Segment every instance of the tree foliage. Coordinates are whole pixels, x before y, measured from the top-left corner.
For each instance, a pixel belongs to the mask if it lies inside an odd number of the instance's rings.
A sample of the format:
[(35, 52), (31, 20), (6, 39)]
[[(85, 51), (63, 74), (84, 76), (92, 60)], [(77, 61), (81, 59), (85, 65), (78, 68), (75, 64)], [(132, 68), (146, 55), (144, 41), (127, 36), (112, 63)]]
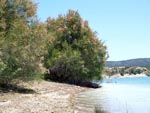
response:
[(46, 77), (57, 81), (64, 82), (76, 83), (80, 81), (86, 80), (88, 81), (94, 79), (100, 79), (101, 77), (102, 71), (106, 60), (106, 56), (107, 52), (106, 51), (106, 47), (96, 36), (96, 35), (90, 28), (87, 21), (83, 21), (78, 12), (70, 10), (69, 10), (66, 16), (59, 16), (59, 17), (55, 19), (49, 18), (47, 21), (47, 28), (48, 32), (53, 36), (47, 45), (48, 52), (45, 56), (45, 66), (49, 69), (50, 73)]
[(102, 70), (104, 66), (106, 58), (106, 46), (97, 38), (96, 34), (90, 28), (87, 21), (83, 21), (78, 12), (70, 10), (68, 12), (65, 16), (60, 16), (55, 19), (49, 17), (45, 23), (39, 22), (36, 16), (36, 11), (37, 5), (30, 0), (0, 0), (0, 81), (9, 81), (13, 79), (18, 78), (25, 79), (33, 77), (39, 73), (41, 73), (40, 66), (42, 66), (41, 60), (45, 59), (44, 60), (44, 65), (50, 72), (46, 77), (56, 81), (74, 83), (79, 83), (83, 81), (88, 81), (94, 79), (100, 79), (101, 77)]
[(46, 34), (46, 30), (43, 24), (39, 23), (36, 18), (35, 13), (36, 15), (36, 4), (35, 4), (29, 0), (0, 0), (0, 51), (0, 79), (5, 80), (10, 80), (14, 78), (21, 78), (25, 79), (26, 78), (31, 77), (39, 72), (39, 59), (42, 49), (43, 41), (45, 40), (41, 40)]

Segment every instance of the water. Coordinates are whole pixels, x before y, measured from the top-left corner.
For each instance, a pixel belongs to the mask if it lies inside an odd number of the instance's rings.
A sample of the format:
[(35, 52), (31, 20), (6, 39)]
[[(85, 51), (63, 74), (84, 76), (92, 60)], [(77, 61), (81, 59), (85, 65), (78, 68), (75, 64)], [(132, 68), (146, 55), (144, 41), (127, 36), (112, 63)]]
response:
[(106, 113), (150, 113), (150, 77), (136, 77), (132, 78), (116, 78), (103, 80), (103, 82), (101, 85), (104, 87), (95, 90), (91, 90), (87, 92), (83, 93), (82, 92), (79, 96), (78, 94), (78, 99), (83, 102), (88, 103), (95, 105), (97, 112), (103, 111)]

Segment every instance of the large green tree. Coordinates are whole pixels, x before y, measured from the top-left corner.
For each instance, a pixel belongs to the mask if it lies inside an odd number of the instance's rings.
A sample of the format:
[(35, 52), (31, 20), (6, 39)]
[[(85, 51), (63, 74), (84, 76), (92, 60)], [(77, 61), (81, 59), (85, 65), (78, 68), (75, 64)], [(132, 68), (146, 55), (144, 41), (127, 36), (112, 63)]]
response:
[(26, 78), (31, 77), (39, 72), (39, 59), (41, 55), (43, 46), (44, 41), (42, 37), (45, 37), (46, 33), (46, 30), (44, 24), (39, 23), (37, 19), (36, 18), (36, 7), (37, 5), (30, 0), (0, 0), (0, 80), (9, 81), (15, 78), (21, 78), (25, 79)]
[(48, 18), (47, 23), (47, 29), (49, 34), (51, 34), (51, 39), (47, 44), (48, 53), (45, 56), (45, 65), (48, 70), (49, 68), (49, 74), (47, 74), (46, 78), (49, 78), (56, 81), (73, 83), (76, 84), (83, 81), (90, 81), (94, 79), (101, 79), (102, 76), (101, 76), (103, 68), (105, 64), (107, 54), (106, 47), (97, 37), (96, 35), (90, 28), (87, 21), (83, 21), (78, 12), (70, 10), (69, 10), (67, 14), (68, 15), (62, 16), (60, 15), (59, 17), (55, 19), (51, 18)]

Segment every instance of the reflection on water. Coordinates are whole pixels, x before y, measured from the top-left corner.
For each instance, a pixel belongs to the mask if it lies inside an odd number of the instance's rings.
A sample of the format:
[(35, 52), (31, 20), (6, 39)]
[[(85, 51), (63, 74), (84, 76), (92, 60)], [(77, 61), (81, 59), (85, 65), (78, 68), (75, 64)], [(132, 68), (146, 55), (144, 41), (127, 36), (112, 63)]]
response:
[[(82, 93), (76, 97), (81, 101), (87, 103), (94, 104), (97, 110), (98, 111), (104, 111), (107, 113), (150, 113), (150, 85), (143, 84), (142, 85), (128, 84), (123, 84), (109, 83), (104, 83), (102, 88), (97, 89)], [(140, 79), (142, 79), (141, 77)], [(148, 83), (150, 84), (150, 82)]]

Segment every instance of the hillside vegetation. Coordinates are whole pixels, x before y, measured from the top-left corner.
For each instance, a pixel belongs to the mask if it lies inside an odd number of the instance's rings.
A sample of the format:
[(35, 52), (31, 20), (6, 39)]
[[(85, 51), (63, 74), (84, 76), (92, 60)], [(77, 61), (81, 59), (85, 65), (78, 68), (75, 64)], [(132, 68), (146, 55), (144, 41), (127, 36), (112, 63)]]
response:
[(150, 74), (150, 58), (140, 58), (138, 59), (134, 59), (122, 61), (107, 61), (105, 69), (105, 74), (109, 76), (116, 75), (114, 74), (119, 74), (123, 76), (123, 75), (127, 74), (132, 75), (141, 74), (145, 74), (149, 76)]
[(138, 59), (133, 59), (121, 61), (107, 61), (106, 66), (107, 67), (119, 67), (124, 66), (129, 67), (133, 66), (146, 67), (150, 67), (150, 58), (140, 58)]

